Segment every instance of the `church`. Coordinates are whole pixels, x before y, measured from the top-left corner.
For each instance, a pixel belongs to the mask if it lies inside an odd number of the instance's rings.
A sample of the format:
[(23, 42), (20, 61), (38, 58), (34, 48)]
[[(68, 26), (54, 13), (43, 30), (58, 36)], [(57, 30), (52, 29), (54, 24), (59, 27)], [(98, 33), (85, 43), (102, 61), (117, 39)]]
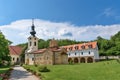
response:
[(31, 29), (30, 34), (31, 34), (28, 38), (28, 48), (25, 52), (25, 64), (32, 65), (37, 64), (44, 65), (48, 65), (63, 64), (67, 64), (72, 62), (73, 63), (92, 63), (98, 61), (99, 61), (99, 56), (97, 43), (96, 41), (92, 42), (83, 43), (70, 45), (64, 46), (59, 47), (56, 40), (52, 39), (49, 43), (49, 48), (39, 49), (38, 48), (38, 40), (40, 39), (35, 36), (36, 33), (34, 23), (33, 23), (31, 27)]
[(28, 38), (28, 48), (25, 52), (25, 64), (32, 65), (36, 64), (41, 65), (48, 65), (63, 64), (67, 64), (68, 62), (68, 56), (66, 50), (63, 48), (58, 47), (57, 41), (53, 39), (54, 40), (51, 40), (49, 44), (49, 48), (39, 49), (38, 48), (38, 40), (40, 39), (35, 36), (36, 32), (35, 31), (35, 27), (33, 23), (31, 27), (31, 33), (30, 31), (31, 36), (29, 37)]

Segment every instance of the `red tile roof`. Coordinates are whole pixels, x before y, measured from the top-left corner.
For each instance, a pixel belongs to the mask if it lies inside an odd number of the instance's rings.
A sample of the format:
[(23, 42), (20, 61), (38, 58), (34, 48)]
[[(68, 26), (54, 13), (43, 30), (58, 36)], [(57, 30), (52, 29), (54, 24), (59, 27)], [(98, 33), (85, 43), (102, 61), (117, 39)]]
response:
[(35, 54), (42, 53), (46, 51), (46, 47), (45, 49), (40, 49), (36, 51), (32, 52)]
[(86, 49), (93, 48), (93, 49), (97, 47), (97, 42), (95, 41), (96, 42), (91, 42), (79, 44), (75, 44), (66, 46), (61, 46), (64, 48), (68, 51), (70, 50), (74, 51), (72, 50), (81, 50)]
[(22, 52), (22, 47), (18, 46), (9, 46), (10, 55), (20, 55)]
[[(40, 49), (36, 51), (32, 52), (35, 54), (39, 54), (43, 53), (48, 49), (44, 48), (46, 49)], [(50, 51), (57, 52), (61, 51), (61, 49), (49, 49)]]
[[(84, 49), (82, 48), (86, 49), (93, 48), (93, 49), (97, 47), (97, 42), (95, 41), (96, 42), (91, 42), (79, 44), (75, 44), (66, 46), (62, 46), (61, 48), (50, 48), (48, 49), (54, 52), (58, 52), (61, 51), (62, 48), (67, 49), (68, 52), (71, 47), (71, 50), (77, 50), (75, 49), (80, 50)], [(47, 49), (45, 47), (44, 49), (40, 49), (36, 51), (32, 52), (35, 54), (40, 54), (44, 53)]]

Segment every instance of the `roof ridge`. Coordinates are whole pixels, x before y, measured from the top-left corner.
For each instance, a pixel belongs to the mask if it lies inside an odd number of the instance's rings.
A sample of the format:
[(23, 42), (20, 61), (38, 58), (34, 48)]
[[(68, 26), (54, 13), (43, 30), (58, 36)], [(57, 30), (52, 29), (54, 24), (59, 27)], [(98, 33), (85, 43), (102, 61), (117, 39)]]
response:
[(87, 42), (75, 44), (67, 45), (61, 47), (69, 46), (80, 45), (82, 45), (87, 44), (88, 46), (88, 44), (98, 42), (96, 41), (90, 41), (92, 42)]
[(19, 54), (11, 47), (16, 47), (14, 46), (9, 47), (17, 54)]

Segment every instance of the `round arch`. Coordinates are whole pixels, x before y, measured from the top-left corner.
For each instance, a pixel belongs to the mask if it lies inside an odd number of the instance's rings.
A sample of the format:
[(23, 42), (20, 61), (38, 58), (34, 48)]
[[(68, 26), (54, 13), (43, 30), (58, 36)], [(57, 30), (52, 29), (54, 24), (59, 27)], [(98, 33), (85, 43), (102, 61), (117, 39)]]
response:
[(92, 57), (88, 57), (87, 59), (87, 63), (93, 63), (93, 58)]
[(85, 63), (85, 58), (83, 56), (80, 60), (81, 63)]
[(74, 58), (74, 63), (78, 63), (78, 58)]
[(68, 62), (72, 61), (72, 58), (68, 58)]

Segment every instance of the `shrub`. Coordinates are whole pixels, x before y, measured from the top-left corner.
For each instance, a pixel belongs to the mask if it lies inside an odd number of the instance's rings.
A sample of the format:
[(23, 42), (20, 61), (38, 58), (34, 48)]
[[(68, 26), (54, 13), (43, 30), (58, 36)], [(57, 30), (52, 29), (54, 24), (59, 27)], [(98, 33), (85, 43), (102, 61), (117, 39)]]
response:
[(9, 70), (10, 71), (14, 70), (13, 69), (12, 66)]
[(117, 62), (120, 63), (120, 59), (116, 59)]
[(36, 64), (33, 66), (38, 67), (38, 65)]
[(32, 71), (33, 74), (36, 75), (36, 71)]
[(50, 70), (45, 66), (41, 66), (40, 68), (39, 66), (39, 71), (42, 72), (50, 72)]
[(27, 67), (27, 71), (30, 71), (29, 67), (28, 69)]
[(0, 80), (2, 80), (2, 77), (0, 75)]
[(41, 76), (41, 73), (39, 72), (36, 73), (37, 76)]
[(73, 60), (71, 60), (70, 59), (69, 64), (73, 64)]
[(20, 66), (23, 66), (23, 63), (21, 63)]

